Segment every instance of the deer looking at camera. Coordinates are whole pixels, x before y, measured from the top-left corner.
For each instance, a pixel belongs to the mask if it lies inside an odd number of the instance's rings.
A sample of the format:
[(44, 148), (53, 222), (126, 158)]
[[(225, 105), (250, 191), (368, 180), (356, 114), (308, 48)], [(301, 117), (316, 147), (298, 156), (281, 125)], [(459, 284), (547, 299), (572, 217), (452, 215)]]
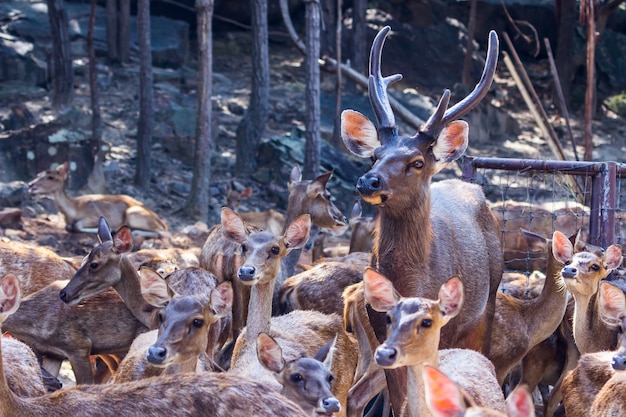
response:
[[(182, 417), (208, 415), (216, 417), (247, 417), (252, 415), (286, 417), (300, 417), (306, 415), (298, 406), (280, 394), (267, 389), (260, 384), (238, 375), (216, 373), (172, 375), (121, 384), (80, 385), (66, 389), (61, 389), (49, 395), (26, 398), (20, 397), (11, 390), (5, 376), (4, 357), (0, 351), (0, 416), (41, 417), (41, 416), (60, 417), (71, 415), (113, 416), (130, 415), (137, 416), (141, 415), (157, 417)], [(0, 324), (16, 311), (20, 302), (19, 282), (14, 275), (8, 274), (0, 282)]]
[(63, 215), (66, 223), (66, 230), (74, 232), (95, 232), (98, 227), (99, 217), (105, 216), (114, 228), (118, 228), (123, 225), (128, 225), (136, 234), (154, 238), (159, 237), (168, 230), (167, 225), (160, 217), (141, 202), (127, 195), (89, 194), (73, 197), (68, 196), (65, 190), (64, 182), (69, 172), (69, 166), (67, 161), (55, 169), (46, 170), (38, 174), (36, 178), (29, 182), (29, 191), (33, 194), (51, 194), (58, 209)]
[[(466, 301), (460, 314), (442, 330), (441, 348), (456, 346), (475, 349), (488, 355), (496, 294), (503, 270), (498, 225), (479, 186), (456, 180), (441, 181), (431, 185), (431, 178), (449, 163), (459, 158), (467, 149), (469, 124), (458, 119), (475, 107), (487, 93), (494, 76), (498, 53), (498, 39), (495, 31), (490, 33), (486, 64), (480, 81), (471, 93), (460, 102), (448, 109), (450, 91), (445, 90), (436, 111), (413, 137), (399, 135), (387, 94), (387, 85), (402, 78), (399, 74), (383, 77), (381, 73), (381, 54), (384, 41), (391, 29), (387, 26), (377, 34), (372, 46), (370, 60), (369, 95), (379, 123), (377, 127), (363, 115), (353, 110), (345, 110), (341, 116), (342, 136), (345, 145), (355, 155), (373, 160), (373, 168), (358, 179), (357, 188), (363, 199), (379, 208), (379, 223), (371, 264), (389, 278), (402, 297), (419, 296), (435, 299), (440, 286), (452, 275), (461, 275), (464, 284)], [(389, 369), (386, 373), (393, 409), (400, 407), (406, 394), (406, 371)], [(384, 315), (368, 310), (370, 320), (381, 342), (385, 334)]]

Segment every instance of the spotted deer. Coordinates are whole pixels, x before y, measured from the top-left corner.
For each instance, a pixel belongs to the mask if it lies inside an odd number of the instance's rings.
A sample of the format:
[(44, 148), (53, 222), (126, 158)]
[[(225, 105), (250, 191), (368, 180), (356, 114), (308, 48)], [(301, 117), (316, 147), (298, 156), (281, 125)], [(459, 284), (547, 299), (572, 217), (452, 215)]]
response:
[(284, 359), (281, 347), (272, 337), (265, 333), (260, 333), (257, 339), (257, 355), (260, 363), (270, 371), (274, 373), (277, 380), (282, 386), (282, 394), (296, 403), (311, 417), (329, 416), (341, 410), (341, 406), (339, 402), (330, 391), (334, 377), (331, 371), (331, 365), (335, 339), (328, 342), (312, 357), (304, 357), (289, 361)]
[[(363, 200), (379, 208), (379, 219), (371, 264), (390, 279), (399, 293), (405, 297), (420, 296), (434, 299), (441, 285), (451, 276), (457, 274), (463, 277), (466, 301), (460, 314), (442, 330), (441, 347), (446, 348), (454, 346), (472, 348), (488, 355), (496, 294), (503, 270), (498, 225), (487, 204), (483, 191), (479, 186), (456, 180), (441, 181), (431, 184), (431, 178), (448, 164), (459, 158), (467, 150), (469, 125), (458, 119), (475, 107), (487, 93), (494, 76), (498, 53), (498, 39), (495, 32), (490, 32), (487, 57), (481, 80), (469, 95), (448, 110), (450, 91), (445, 90), (434, 113), (412, 137), (400, 135), (387, 95), (387, 86), (401, 78), (400, 74), (383, 77), (381, 73), (381, 57), (383, 44), (391, 29), (385, 26), (374, 39), (370, 56), (369, 97), (378, 121), (378, 127), (363, 115), (353, 110), (345, 110), (341, 117), (342, 139), (348, 150), (360, 157), (373, 159), (373, 167), (358, 179), (356, 187)], [(401, 369), (386, 371), (393, 410), (400, 408), (406, 394), (406, 372)], [(384, 315), (368, 309), (369, 318), (381, 342), (385, 334)]]
[(492, 363), (482, 353), (469, 349), (439, 349), (439, 341), (442, 328), (461, 311), (464, 300), (463, 282), (457, 277), (452, 277), (441, 286), (437, 300), (418, 297), (403, 297), (398, 294), (391, 281), (373, 269), (367, 268), (363, 277), (365, 300), (377, 311), (386, 313), (388, 325), (387, 338), (376, 350), (374, 355), (376, 363), (383, 368), (392, 368), (407, 367), (408, 377), (406, 403), (397, 408), (399, 415), (407, 415), (411, 417), (423, 417), (432, 415), (426, 406), (426, 392), (422, 374), (426, 365), (438, 368), (460, 386), (477, 405), (504, 412), (504, 398)]
[[(172, 375), (120, 384), (81, 385), (56, 391), (52, 394), (26, 398), (17, 396), (9, 387), (5, 374), (4, 357), (0, 351), (0, 386), (1, 416), (38, 417), (42, 416), (59, 417), (71, 415), (93, 415), (108, 416), (131, 415), (147, 415), (155, 417), (176, 417), (209, 415), (217, 417), (247, 417), (253, 415), (269, 415), (281, 417), (302, 417), (306, 415), (298, 406), (280, 394), (242, 376), (218, 373)], [(0, 324), (16, 311), (20, 302), (19, 282), (14, 275), (8, 274), (0, 282)]]
[(157, 328), (146, 333), (135, 339), (128, 353), (122, 361), (114, 377), (113, 383), (127, 382), (151, 376), (164, 375), (186, 372), (200, 372), (214, 370), (213, 362), (220, 326), (219, 320), (225, 317), (230, 313), (232, 302), (232, 288), (229, 282), (218, 284), (214, 275), (200, 268), (186, 268), (175, 272), (164, 279), (156, 272), (145, 267), (140, 269), (142, 293), (147, 302), (158, 309), (155, 319)]
[(64, 184), (69, 172), (69, 165), (66, 161), (55, 169), (43, 171), (28, 184), (30, 193), (35, 194), (51, 194), (58, 209), (64, 216), (67, 231), (95, 233), (99, 224), (99, 218), (104, 215), (115, 229), (127, 224), (136, 234), (148, 237), (159, 237), (168, 231), (166, 223), (153, 211), (143, 203), (127, 195), (95, 194), (88, 194), (75, 197), (70, 197), (66, 192)]
[(612, 416), (623, 415), (626, 410), (626, 404), (621, 397), (626, 384), (624, 377), (624, 371), (626, 367), (626, 296), (622, 289), (608, 282), (600, 282), (598, 293), (599, 314), (608, 326), (619, 329), (619, 338), (616, 350), (605, 350), (583, 354), (580, 358), (576, 367), (564, 378), (562, 386), (563, 403), (567, 417), (598, 416)]

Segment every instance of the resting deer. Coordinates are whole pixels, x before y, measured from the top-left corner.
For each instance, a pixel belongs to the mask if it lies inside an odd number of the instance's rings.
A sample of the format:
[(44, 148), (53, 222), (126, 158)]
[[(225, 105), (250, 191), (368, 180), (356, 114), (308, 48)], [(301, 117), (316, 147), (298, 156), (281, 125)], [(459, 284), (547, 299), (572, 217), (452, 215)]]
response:
[(141, 294), (139, 278), (137, 271), (126, 255), (132, 250), (133, 240), (130, 228), (126, 226), (120, 227), (115, 233), (114, 238), (105, 218), (101, 217), (98, 229), (98, 237), (100, 242), (84, 259), (82, 265), (69, 282), (59, 293), (61, 300), (70, 305), (76, 305), (85, 299), (98, 294), (112, 287), (120, 296), (132, 314), (145, 326), (149, 328), (152, 322), (153, 307), (146, 303)]
[[(463, 276), (466, 299), (462, 312), (444, 328), (441, 339), (443, 348), (455, 346), (476, 349), (488, 355), (496, 294), (503, 270), (498, 225), (487, 204), (483, 191), (479, 186), (456, 180), (441, 181), (431, 185), (431, 178), (448, 164), (459, 158), (467, 149), (469, 128), (466, 122), (457, 120), (478, 104), (487, 93), (494, 76), (498, 53), (498, 40), (495, 31), (490, 33), (486, 64), (481, 79), (469, 96), (449, 109), (450, 91), (445, 90), (436, 111), (413, 137), (399, 135), (387, 94), (387, 86), (401, 78), (399, 74), (383, 77), (381, 73), (381, 58), (383, 43), (391, 28), (385, 26), (373, 41), (370, 59), (369, 95), (378, 121), (378, 126), (356, 111), (346, 109), (341, 116), (342, 139), (347, 148), (357, 156), (374, 160), (372, 168), (357, 180), (357, 188), (363, 200), (378, 207), (380, 219), (371, 264), (389, 278), (401, 295), (435, 298), (440, 287), (451, 276), (457, 274)], [(404, 401), (406, 390), (406, 372), (402, 369), (386, 371), (392, 406), (396, 411)], [(378, 338), (382, 341), (385, 332), (384, 315), (369, 310), (369, 317)]]
[(248, 235), (245, 224), (237, 214), (230, 209), (222, 208), (222, 225), (227, 238), (239, 244), (242, 250), (242, 263), (238, 272), (239, 279), (245, 284), (251, 286), (248, 320), (245, 331), (238, 337), (234, 347), (229, 372), (239, 373), (264, 381), (268, 387), (280, 388), (270, 372), (261, 366), (256, 355), (256, 341), (258, 334), (262, 332), (270, 334), (281, 346), (285, 359), (290, 360), (303, 356), (312, 356), (330, 339), (338, 335), (338, 353), (332, 362), (341, 372), (332, 372), (338, 377), (332, 391), (344, 405), (353, 376), (356, 357), (349, 349), (355, 349), (343, 331), (341, 319), (338, 315), (327, 315), (313, 311), (295, 311), (286, 315), (272, 318), (272, 299), (276, 277), (281, 266), (281, 260), (291, 251), (302, 246), (308, 241), (311, 224), (310, 216), (306, 214), (298, 217), (288, 224), (283, 236), (275, 236), (268, 232), (258, 232)]
[(257, 355), (260, 363), (270, 371), (274, 373), (277, 380), (282, 386), (282, 394), (300, 406), (306, 414), (311, 417), (330, 416), (342, 409), (339, 402), (333, 395), (330, 390), (334, 377), (331, 371), (331, 365), (335, 339), (330, 341), (319, 350), (313, 358), (304, 357), (289, 361), (285, 361), (280, 345), (266, 333), (260, 333), (257, 339)]
[(37, 359), (31, 348), (27, 345), (14, 338), (5, 336), (0, 336), (0, 341), (2, 352), (2, 359), (6, 364), (4, 370), (6, 379), (9, 387), (15, 394), (21, 397), (34, 397), (44, 395), (47, 391), (44, 385), (42, 373)]
[(532, 397), (529, 391), (526, 387), (522, 386), (517, 387), (507, 398), (506, 403), (506, 414), (499, 411), (474, 405), (464, 392), (449, 378), (443, 373), (436, 368), (427, 365), (424, 367), (423, 374), (424, 382), (426, 393), (426, 404), (433, 416), (440, 417), (455, 417), (459, 416), (474, 417), (535, 417), (535, 411)]
[[(165, 280), (156, 272), (144, 267), (140, 271), (142, 293), (147, 302), (160, 309), (156, 314), (155, 320), (158, 328), (150, 331), (136, 339), (118, 369), (113, 382), (117, 383), (135, 380), (151, 376), (172, 374), (186, 372), (199, 372), (213, 370), (212, 356), (216, 349), (216, 337), (211, 337), (211, 327), (219, 327), (218, 321), (230, 313), (232, 302), (232, 288), (229, 282), (224, 282), (218, 285), (215, 277), (207, 271), (197, 268), (188, 268), (175, 272)], [(170, 280), (174, 281), (174, 285), (170, 285)]]
[(118, 228), (123, 225), (128, 225), (136, 234), (148, 237), (159, 237), (168, 230), (166, 224), (160, 217), (141, 202), (127, 195), (90, 194), (74, 197), (68, 196), (64, 187), (64, 183), (69, 171), (69, 166), (66, 162), (56, 168), (44, 171), (29, 183), (29, 191), (33, 194), (51, 194), (58, 209), (63, 215), (66, 223), (66, 230), (74, 232), (87, 232), (92, 233), (97, 230), (100, 216), (104, 216), (109, 220), (114, 228)]
[[(377, 364), (384, 368), (406, 367), (408, 371), (408, 390), (406, 410), (409, 417), (430, 416), (425, 399), (426, 394), (422, 374), (425, 366), (437, 367), (459, 385), (477, 405), (504, 412), (504, 399), (492, 363), (483, 355), (471, 349), (438, 349), (441, 330), (447, 323), (461, 311), (464, 300), (463, 282), (457, 277), (453, 277), (441, 286), (438, 300), (416, 297), (403, 297), (398, 294), (391, 281), (373, 269), (367, 268), (363, 278), (365, 298), (374, 310), (387, 313), (388, 331), (387, 339), (375, 350), (375, 359)], [(404, 409), (403, 405), (396, 410)]]
[[(286, 417), (307, 416), (299, 407), (278, 393), (267, 389), (260, 384), (238, 375), (220, 374), (216, 373), (172, 375), (121, 384), (79, 385), (71, 388), (59, 390), (49, 395), (27, 398), (18, 397), (9, 387), (5, 375), (4, 360), (0, 364), (0, 416), (41, 417), (39, 416), (62, 417), (70, 415), (117, 416), (126, 415), (143, 415), (157, 417), (181, 417), (210, 415), (217, 417), (247, 417), (253, 415)], [(20, 300), (19, 282), (14, 275), (9, 274), (0, 281), (0, 324), (17, 310)]]
[(576, 367), (564, 378), (562, 386), (563, 404), (568, 417), (580, 417), (592, 415), (605, 416), (614, 416), (623, 415), (626, 410), (626, 405), (621, 398), (626, 387), (623, 376), (623, 372), (626, 367), (626, 296), (621, 289), (608, 282), (601, 282), (598, 293), (599, 314), (609, 327), (617, 327), (620, 331), (619, 341), (617, 350), (612, 351), (608, 350), (584, 354), (580, 358)]
[[(570, 242), (563, 233), (555, 231), (551, 242), (540, 236), (526, 232), (526, 239), (530, 240), (534, 239), (541, 240), (546, 248), (544, 253), (548, 260), (545, 283), (540, 294), (535, 298), (524, 300), (499, 292), (496, 299), (496, 312), (493, 324), (494, 328), (492, 334), (491, 350), (488, 356), (495, 366), (498, 381), (502, 385), (506, 376), (513, 367), (520, 362), (532, 348), (550, 336), (559, 326), (564, 317), (568, 296), (560, 272), (563, 265), (556, 260), (552, 253), (558, 251), (565, 241)], [(511, 332), (512, 327), (515, 331)]]

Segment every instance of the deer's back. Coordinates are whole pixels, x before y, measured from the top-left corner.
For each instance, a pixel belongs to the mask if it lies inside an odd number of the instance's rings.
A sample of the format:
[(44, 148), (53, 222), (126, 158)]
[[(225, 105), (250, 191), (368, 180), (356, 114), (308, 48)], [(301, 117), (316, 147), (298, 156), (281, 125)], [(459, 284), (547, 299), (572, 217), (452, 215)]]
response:
[(13, 338), (0, 336), (0, 341), (2, 344), (2, 357), (6, 379), (9, 386), (14, 393), (21, 397), (34, 397), (43, 395), (47, 392), (43, 382), (40, 365), (32, 350), (25, 344)]

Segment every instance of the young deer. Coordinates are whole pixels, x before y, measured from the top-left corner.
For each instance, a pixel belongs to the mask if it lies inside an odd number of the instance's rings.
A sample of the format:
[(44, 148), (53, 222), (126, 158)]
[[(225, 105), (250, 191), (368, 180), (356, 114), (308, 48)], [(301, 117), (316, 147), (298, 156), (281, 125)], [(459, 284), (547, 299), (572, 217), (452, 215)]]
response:
[[(463, 284), (458, 277), (453, 277), (441, 286), (437, 300), (415, 297), (403, 297), (398, 294), (391, 281), (373, 269), (367, 268), (364, 274), (364, 288), (365, 298), (374, 310), (387, 313), (388, 331), (387, 339), (375, 350), (375, 359), (377, 364), (384, 368), (395, 368), (404, 367), (408, 369), (407, 411), (410, 417), (425, 416), (432, 415), (426, 406), (425, 397), (426, 393), (422, 374), (425, 366), (438, 367), (462, 388), (477, 405), (504, 412), (504, 399), (492, 363), (483, 355), (471, 349), (438, 349), (441, 329), (446, 324), (461, 311), (464, 300)], [(403, 403), (397, 410), (405, 407)]]
[[(493, 326), (491, 350), (488, 356), (495, 366), (498, 381), (502, 385), (509, 371), (535, 346), (550, 336), (559, 326), (564, 316), (568, 297), (560, 272), (563, 265), (556, 260), (552, 254), (565, 244), (564, 241), (570, 242), (562, 232), (555, 231), (551, 242), (538, 235), (525, 232), (526, 240), (540, 240), (535, 245), (543, 244), (546, 249), (544, 253), (548, 260), (545, 283), (540, 294), (536, 298), (522, 300), (498, 291), (496, 302), (496, 311)], [(517, 330), (510, 333), (511, 327)]]
[(617, 327), (620, 331), (618, 347), (616, 351), (602, 351), (584, 354), (580, 358), (576, 367), (564, 378), (562, 386), (563, 404), (568, 417), (599, 416), (614, 416), (623, 415), (626, 410), (626, 404), (620, 399), (623, 395), (623, 390), (626, 386), (623, 375), (625, 367), (626, 349), (626, 296), (621, 289), (608, 282), (601, 282), (598, 293), (599, 314), (609, 327)]
[(274, 373), (277, 380), (282, 386), (282, 394), (300, 406), (306, 414), (313, 417), (331, 416), (342, 409), (339, 402), (333, 395), (330, 390), (334, 377), (331, 371), (331, 365), (335, 339), (330, 341), (319, 350), (313, 358), (304, 357), (289, 361), (284, 359), (281, 347), (272, 337), (265, 333), (260, 333), (257, 339), (257, 354), (259, 361), (265, 368)]
[(149, 332), (136, 339), (121, 363), (114, 378), (115, 383), (131, 381), (151, 376), (172, 374), (186, 372), (197, 372), (213, 370), (212, 358), (215, 351), (215, 337), (211, 337), (211, 327), (219, 327), (218, 321), (230, 313), (232, 302), (232, 288), (229, 282), (218, 284), (213, 274), (199, 268), (187, 268), (175, 272), (165, 280), (156, 272), (144, 267), (140, 271), (142, 293), (147, 302), (160, 309), (157, 313), (155, 319), (158, 328)]
[(600, 248), (592, 251), (583, 249), (590, 249), (591, 247), (582, 243), (578, 245), (583, 250), (575, 252), (575, 247), (569, 240), (565, 239), (559, 242), (563, 244), (553, 248), (556, 259), (565, 264), (561, 274), (568, 289), (574, 297), (575, 303), (573, 322), (573, 333), (575, 342), (581, 354), (616, 348), (617, 335), (616, 329), (607, 325), (600, 317), (598, 313), (598, 299), (596, 295), (600, 281), (605, 278), (622, 264), (622, 251), (621, 246), (615, 244), (610, 246), (603, 252)]
[(81, 384), (94, 384), (93, 366), (90, 361), (90, 356), (100, 354), (125, 354), (136, 336), (147, 331), (147, 327), (138, 321), (130, 312), (117, 293), (112, 289), (92, 297), (80, 304), (69, 305), (59, 300), (59, 292), (68, 282), (68, 280), (54, 282), (23, 299), (19, 309), (4, 322), (3, 329), (21, 341), (29, 345), (38, 356), (49, 359), (47, 365), (48, 370), (53, 376), (57, 375), (63, 359), (68, 359), (74, 372), (76, 383)]
[[(211, 373), (200, 375), (190, 373), (149, 379), (121, 384), (80, 385), (67, 389), (61, 389), (49, 395), (29, 398), (20, 398), (9, 388), (5, 375), (4, 359), (0, 365), (0, 416), (38, 417), (42, 416), (61, 417), (72, 415), (114, 416), (127, 415), (143, 415), (155, 417), (182, 417), (208, 415), (216, 417), (247, 417), (253, 415), (286, 417), (307, 416), (298, 406), (278, 393), (267, 389), (260, 384), (238, 375)], [(17, 310), (20, 300), (19, 282), (14, 275), (9, 274), (0, 281), (0, 325)]]
[[(469, 128), (466, 122), (457, 120), (478, 104), (487, 93), (494, 76), (498, 53), (498, 40), (495, 31), (490, 33), (486, 63), (481, 80), (467, 97), (449, 109), (450, 90), (445, 91), (434, 113), (413, 137), (399, 135), (394, 115), (388, 100), (387, 85), (402, 78), (399, 74), (383, 77), (381, 73), (381, 58), (383, 43), (391, 28), (385, 26), (376, 37), (371, 48), (369, 94), (379, 123), (378, 127), (364, 116), (354, 110), (345, 110), (341, 117), (342, 138), (347, 148), (359, 157), (370, 158), (374, 161), (372, 168), (357, 180), (357, 188), (364, 200), (380, 209), (380, 216), (371, 264), (389, 278), (401, 295), (435, 298), (440, 287), (451, 275), (459, 274), (463, 277), (466, 294), (463, 310), (442, 332), (442, 347), (470, 347), (488, 355), (496, 295), (503, 271), (498, 225), (487, 204), (483, 191), (479, 186), (456, 180), (441, 181), (431, 185), (431, 178), (448, 164), (459, 158), (467, 149)], [(386, 371), (392, 406), (396, 411), (403, 402), (406, 391), (406, 371), (401, 369)], [(384, 315), (369, 310), (369, 316), (378, 338), (382, 340), (385, 332)]]
[(76, 197), (68, 196), (63, 185), (69, 171), (69, 166), (66, 162), (56, 168), (44, 171), (29, 183), (29, 191), (33, 194), (51, 194), (58, 209), (63, 214), (66, 224), (66, 230), (74, 232), (95, 232), (98, 227), (100, 217), (104, 216), (110, 221), (114, 228), (118, 228), (123, 225), (127, 225), (138, 234), (148, 237), (159, 237), (168, 230), (164, 221), (154, 212), (148, 208), (141, 202), (127, 195), (89, 194)]
[(284, 236), (275, 236), (268, 232), (258, 232), (247, 235), (246, 225), (236, 213), (229, 209), (222, 208), (222, 223), (225, 235), (231, 240), (239, 244), (242, 250), (242, 263), (238, 272), (239, 279), (246, 285), (251, 285), (248, 320), (245, 331), (237, 338), (231, 360), (230, 372), (243, 374), (265, 381), (267, 385), (279, 389), (271, 373), (261, 366), (257, 359), (256, 348), (257, 335), (262, 332), (270, 334), (280, 343), (287, 361), (303, 356), (311, 356), (330, 339), (339, 334), (338, 345), (338, 354), (332, 364), (343, 372), (333, 372), (338, 378), (333, 390), (339, 400), (345, 402), (354, 372), (353, 364), (356, 360), (350, 349), (354, 347), (342, 331), (342, 325), (340, 317), (336, 315), (327, 315), (312, 311), (295, 311), (286, 315), (272, 318), (272, 300), (276, 278), (281, 265), (281, 259), (292, 250), (303, 246), (309, 238), (311, 223), (310, 216), (306, 214), (298, 217), (288, 224)]
[(88, 297), (92, 297), (112, 287), (120, 296), (132, 314), (145, 326), (149, 328), (152, 323), (152, 315), (154, 308), (143, 299), (137, 271), (126, 255), (132, 250), (133, 240), (130, 228), (124, 225), (118, 229), (113, 237), (108, 224), (104, 217), (101, 216), (98, 229), (98, 237), (100, 242), (84, 259), (82, 265), (69, 282), (59, 293), (61, 300), (70, 305), (76, 305)]
[(474, 405), (462, 389), (443, 373), (436, 368), (426, 365), (423, 371), (423, 375), (426, 393), (426, 405), (434, 417), (456, 417), (460, 416), (471, 417), (535, 417), (535, 411), (532, 397), (528, 389), (523, 386), (518, 386), (506, 399), (506, 414), (499, 411)]

